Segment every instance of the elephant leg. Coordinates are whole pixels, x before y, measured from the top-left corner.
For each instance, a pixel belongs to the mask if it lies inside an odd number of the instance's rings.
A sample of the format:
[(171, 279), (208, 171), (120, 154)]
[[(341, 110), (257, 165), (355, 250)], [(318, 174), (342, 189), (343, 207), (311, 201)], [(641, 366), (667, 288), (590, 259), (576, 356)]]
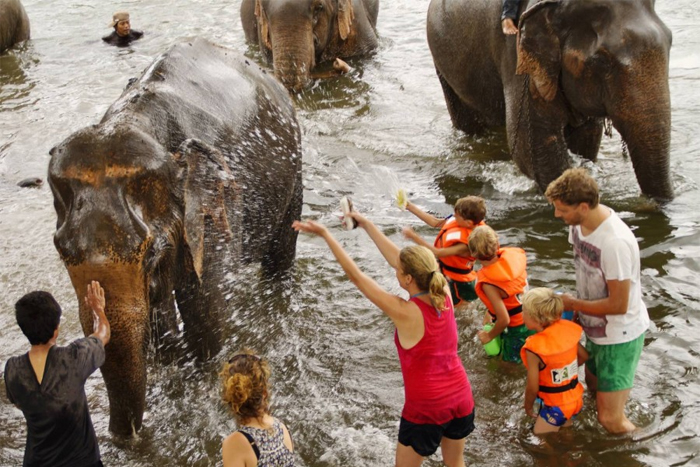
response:
[(301, 173), (299, 173), (296, 180), (292, 199), (288, 206), (284, 216), (275, 232), (274, 239), (270, 244), (268, 249), (262, 260), (262, 267), (264, 274), (268, 277), (277, 276), (284, 273), (289, 270), (293, 263), (296, 251), (296, 245), (298, 233), (291, 228), (292, 222), (299, 219), (301, 214), (303, 190), (301, 177)]
[(603, 132), (603, 119), (596, 118), (592, 118), (585, 121), (582, 125), (575, 127), (567, 126), (565, 129), (565, 137), (567, 146), (571, 152), (594, 162), (596, 161)]
[(201, 278), (195, 272), (191, 272), (186, 279), (183, 287), (175, 291), (178, 308), (184, 325), (184, 337), (189, 351), (194, 353), (195, 357), (200, 361), (205, 361), (216, 355), (221, 350), (223, 337), (223, 318), (226, 308), (225, 292), (227, 288), (227, 283), (224, 278), (225, 272), (228, 266), (225, 259), (229, 256), (226, 250), (230, 247), (225, 243), (219, 242), (219, 236), (210, 234), (215, 230), (213, 219), (206, 216), (202, 268)]
[(447, 106), (453, 125), (458, 129), (468, 134), (478, 134), (483, 133), (486, 128), (482, 119), (476, 111), (467, 106), (448, 83), (438, 70), (436, 70), (445, 98)]
[(151, 341), (156, 351), (157, 358), (164, 364), (170, 363), (173, 359), (174, 355), (174, 349), (177, 347), (178, 339), (177, 340), (178, 330), (174, 297), (171, 295), (167, 300), (152, 307), (151, 314)]

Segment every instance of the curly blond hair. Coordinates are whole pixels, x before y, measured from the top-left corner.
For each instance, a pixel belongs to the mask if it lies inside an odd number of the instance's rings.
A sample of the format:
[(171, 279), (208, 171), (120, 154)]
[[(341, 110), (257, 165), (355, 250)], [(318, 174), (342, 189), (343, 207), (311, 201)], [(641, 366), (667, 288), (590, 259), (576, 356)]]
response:
[(564, 307), (562, 298), (549, 288), (535, 288), (528, 291), (524, 296), (522, 302), (523, 313), (527, 315), (545, 328), (562, 318)]
[(250, 349), (245, 349), (232, 357), (223, 367), (220, 373), (222, 384), (222, 398), (231, 410), (238, 423), (245, 423), (249, 420), (261, 417), (269, 412), (269, 405), (270, 399), (268, 386), (270, 371), (267, 361), (256, 355)]

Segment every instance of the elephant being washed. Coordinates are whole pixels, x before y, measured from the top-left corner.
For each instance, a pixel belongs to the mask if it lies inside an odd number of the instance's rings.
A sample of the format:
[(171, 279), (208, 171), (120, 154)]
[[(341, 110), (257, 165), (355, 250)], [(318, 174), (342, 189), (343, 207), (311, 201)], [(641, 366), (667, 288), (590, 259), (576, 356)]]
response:
[(17, 43), (30, 39), (30, 25), (28, 17), (20, 1), (18, 0), (0, 0), (0, 54)]
[(431, 0), (427, 25), (428, 41), (453, 124), (459, 129), (472, 134), (506, 124), (510, 149), (517, 166), (543, 190), (570, 165), (567, 150), (591, 160), (597, 158), (605, 118), (609, 118), (627, 144), (638, 182), (644, 194), (661, 200), (673, 197), (669, 166), (671, 121), (668, 73), (671, 33), (655, 13), (653, 0), (522, 0), (518, 37), (503, 35), (500, 25), (501, 0)]
[[(295, 256), (296, 234), (289, 225), (300, 216), (302, 197), (300, 131), (290, 97), (280, 84), (237, 53), (198, 38), (190, 43), (179, 43), (155, 60), (107, 111), (100, 123), (77, 131), (51, 150), (49, 177), (58, 221), (54, 241), (79, 298), (90, 280), (99, 280), (105, 287), (112, 338), (102, 370), (110, 400), (110, 431), (128, 435), (140, 429), (145, 404), (146, 348), (152, 328), (156, 345), (170, 333), (177, 334), (176, 303), (184, 328), (184, 336), (188, 349), (201, 359), (219, 352), (221, 327), (230, 275), (241, 262), (261, 261), (265, 272), (273, 273), (290, 267)], [(92, 332), (89, 310), (80, 302), (80, 319), (86, 334)]]
[(241, 6), (241, 19), (246, 38), (250, 42), (258, 43), (266, 58), (273, 63), (275, 74), (289, 90), (299, 91), (310, 84), (312, 71), (318, 63), (338, 58), (345, 58), (365, 54), (375, 49), (378, 44), (376, 27), (379, 5), (379, 0), (243, 0)]

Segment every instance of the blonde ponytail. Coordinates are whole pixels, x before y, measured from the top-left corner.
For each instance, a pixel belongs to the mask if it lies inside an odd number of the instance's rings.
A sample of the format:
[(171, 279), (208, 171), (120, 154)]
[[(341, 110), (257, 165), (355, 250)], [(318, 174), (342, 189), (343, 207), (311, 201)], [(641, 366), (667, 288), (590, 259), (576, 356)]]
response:
[(447, 283), (446, 279), (439, 270), (438, 264), (432, 252), (423, 246), (413, 245), (402, 249), (399, 258), (403, 272), (412, 276), (420, 290), (428, 291), (430, 297), (431, 303), (436, 310), (441, 311), (446, 308), (446, 300), (445, 287)]

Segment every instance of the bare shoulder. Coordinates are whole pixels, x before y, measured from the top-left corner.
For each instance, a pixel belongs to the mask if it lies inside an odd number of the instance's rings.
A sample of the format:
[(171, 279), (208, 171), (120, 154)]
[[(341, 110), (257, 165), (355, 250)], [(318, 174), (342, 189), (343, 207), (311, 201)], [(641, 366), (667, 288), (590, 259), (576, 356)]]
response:
[(250, 443), (242, 433), (236, 431), (225, 438), (222, 444), (222, 454), (224, 467), (242, 467), (255, 466), (257, 462), (256, 456)]
[(284, 423), (280, 421), (279, 422), (282, 428), (284, 436), (284, 442), (285, 446), (289, 449), (290, 452), (294, 452), (294, 448), (292, 439), (288, 429)]

